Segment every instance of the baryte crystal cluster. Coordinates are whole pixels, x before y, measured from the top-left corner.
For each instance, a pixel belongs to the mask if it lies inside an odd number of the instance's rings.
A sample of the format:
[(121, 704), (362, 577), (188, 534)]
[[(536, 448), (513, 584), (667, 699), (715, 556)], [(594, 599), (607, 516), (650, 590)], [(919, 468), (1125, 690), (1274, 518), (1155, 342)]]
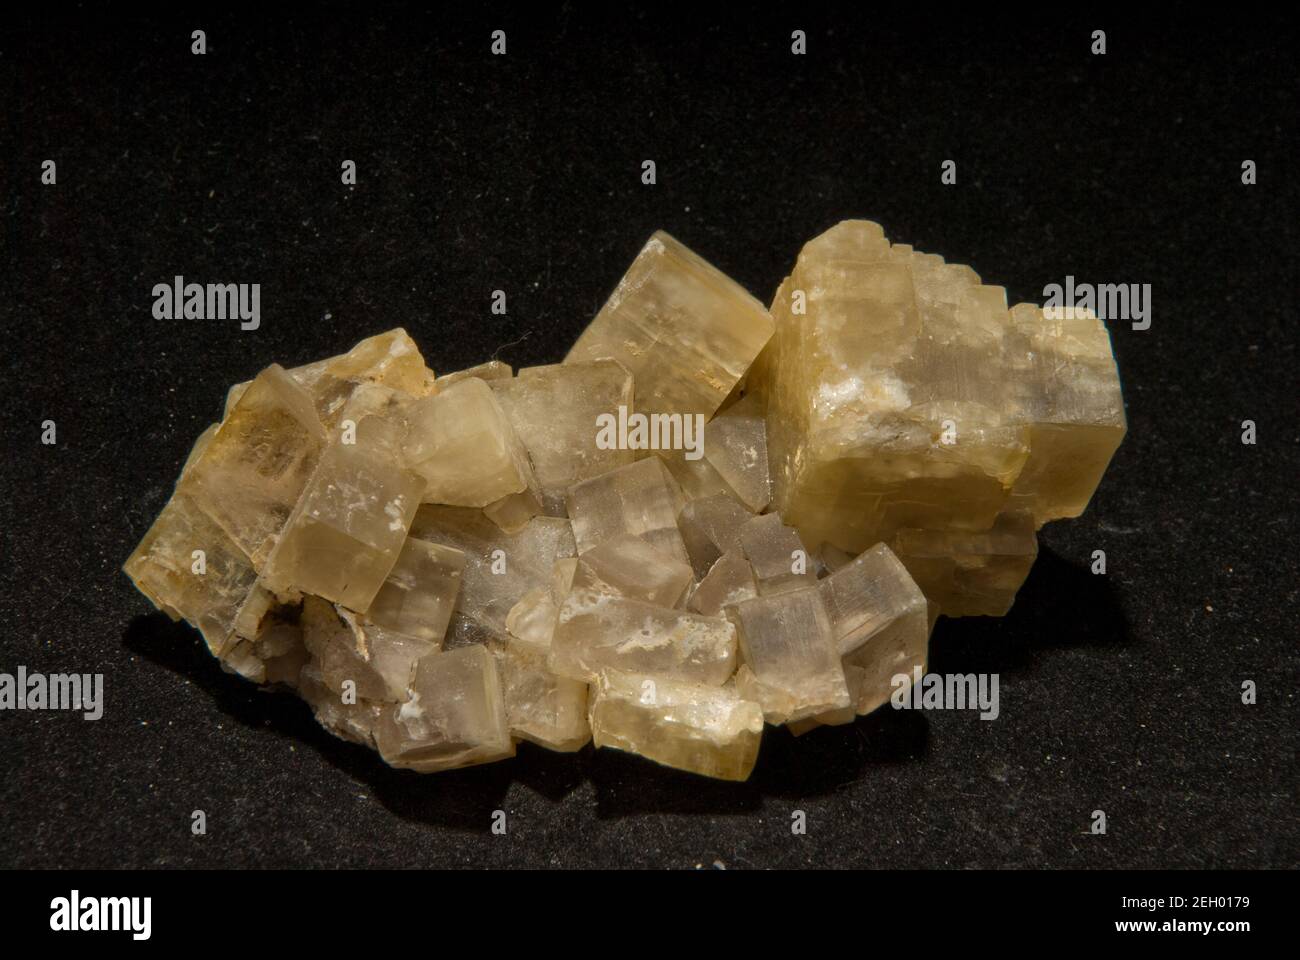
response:
[[(1004, 614), (1034, 560), (1038, 525), (1082, 512), (1126, 429), (1107, 331), (1093, 316), (1048, 317), (1029, 304), (1008, 310), (1002, 289), (983, 285), (971, 270), (887, 241), (877, 224), (848, 220), (807, 244), (769, 309), (669, 235), (656, 232), (562, 364), (514, 370), (497, 361), (436, 377), (403, 329), (366, 339), (347, 353), (288, 371), (274, 364), (228, 392), (223, 419), (202, 433), (184, 464), (173, 495), (124, 568), (156, 607), (195, 626), (223, 666), (257, 683), (294, 687), (331, 733), (373, 747), (394, 766), (430, 772), (511, 757), (520, 739), (560, 752), (607, 745), (706, 776), (742, 780), (752, 772), (765, 722), (799, 733), (875, 711), (922, 666), (937, 615)], [(599, 440), (601, 418), (635, 411), (656, 418), (698, 417), (704, 428), (696, 451), (612, 448)]]

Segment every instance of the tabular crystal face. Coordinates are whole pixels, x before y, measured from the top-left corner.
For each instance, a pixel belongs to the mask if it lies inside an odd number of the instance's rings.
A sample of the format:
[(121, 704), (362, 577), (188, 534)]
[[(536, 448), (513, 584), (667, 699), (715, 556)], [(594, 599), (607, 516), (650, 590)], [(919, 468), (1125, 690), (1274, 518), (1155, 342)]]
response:
[(748, 381), (766, 399), (776, 507), (812, 543), (828, 542), (854, 554), (906, 528), (972, 532), (989, 530), (1002, 512), (1029, 503), (1039, 521), (1079, 512), (1085, 504), (1124, 431), (1123, 411), (1108, 338), (1098, 320), (1040, 322), (1041, 312), (1022, 306), (1008, 312), (1002, 288), (983, 285), (974, 271), (887, 241), (878, 224), (847, 220), (806, 244), (790, 277), (781, 285), (772, 308), (778, 331)]
[(458, 596), (466, 558), (461, 550), (411, 537), (407, 537), (395, 562), (383, 584), (365, 612), (367, 620), (385, 629), (436, 645), (441, 645)]
[(514, 754), (496, 660), (485, 646), (477, 645), (432, 654), (419, 660), (414, 668), (408, 700), (382, 712), (374, 735), (381, 754), (390, 765), (427, 772), (498, 760)]
[(632, 752), (668, 766), (716, 778), (731, 780), (747, 780), (756, 761), (763, 727), (763, 711), (757, 703), (740, 698), (732, 687), (717, 687), (611, 670), (603, 672), (593, 688), (590, 719), (595, 744)]
[(681, 503), (668, 473), (657, 457), (649, 457), (575, 485), (568, 495), (568, 511), (579, 553), (584, 553), (605, 541), (624, 534), (641, 537), (668, 555), (683, 562), (690, 562), (676, 520)]
[(737, 677), (738, 693), (761, 704), (767, 721), (780, 724), (847, 707), (850, 700), (836, 644), (824, 604), (816, 587), (807, 587), (740, 602), (728, 609), (728, 614), (737, 627), (743, 661)]
[(584, 561), (580, 560), (571, 586), (561, 606), (549, 653), (549, 666), (557, 674), (591, 682), (604, 669), (615, 668), (721, 686), (735, 669), (736, 633), (729, 621), (662, 607), (627, 597), (599, 578)]
[(528, 455), (491, 389), (479, 378), (467, 378), (457, 382), (436, 395), (414, 402), (407, 410), (408, 426), (404, 450), (406, 462), (426, 480), (425, 500), (430, 503), (482, 507), (528, 489), (533, 481)]
[(421, 477), (346, 445), (328, 447), (268, 562), (263, 575), (270, 588), (283, 594), (310, 593), (334, 601), (363, 614), (381, 587), (400, 554), (424, 487)]
[(707, 616), (725, 616), (726, 608), (741, 601), (758, 595), (758, 590), (750, 563), (739, 550), (731, 550), (721, 556), (699, 583), (688, 601), (688, 608)]
[(279, 365), (271, 365), (250, 383), (211, 439), (184, 472), (179, 486), (203, 512), (213, 519), (256, 566), (266, 559), (279, 533), (294, 508), (327, 442), (326, 434), (308, 394)]
[(942, 611), (951, 616), (978, 615), (1002, 616), (1009, 610), (1020, 586), (1029, 573), (1037, 554), (1037, 542), (1032, 515), (1023, 512), (1000, 515), (990, 530), (978, 532), (908, 529), (899, 530), (889, 545), (927, 597), (937, 603)]
[(735, 386), (774, 331), (772, 320), (763, 306), (744, 289), (666, 233), (659, 231), (651, 237), (603, 308), (570, 350), (565, 363), (611, 358), (619, 361), (633, 374), (637, 387), (637, 409), (646, 412), (713, 415)]
[(420, 508), (412, 525), (411, 536), (452, 547), (464, 553), (466, 559), (457, 611), (489, 636), (503, 637), (507, 630), (507, 618), (515, 604), (533, 588), (550, 588), (555, 566), (560, 559), (575, 556), (574, 538), (569, 520), (537, 516), (515, 534), (506, 533), (475, 509), (427, 505)]
[(597, 443), (599, 418), (603, 415), (618, 416), (620, 405), (630, 412), (633, 406), (633, 380), (631, 374), (613, 359), (524, 368), (512, 379), (496, 379), (488, 382), (529, 455), (548, 515), (564, 516), (567, 491), (573, 485), (632, 462), (636, 452), (625, 449), (602, 449)]
[(142, 592), (174, 619), (183, 618), (199, 627), (211, 651), (219, 656), (225, 652), (234, 632), (236, 620), (254, 586), (257, 574), (244, 554), (214, 521), (204, 514), (185, 493), (177, 492), (163, 509), (123, 568)]

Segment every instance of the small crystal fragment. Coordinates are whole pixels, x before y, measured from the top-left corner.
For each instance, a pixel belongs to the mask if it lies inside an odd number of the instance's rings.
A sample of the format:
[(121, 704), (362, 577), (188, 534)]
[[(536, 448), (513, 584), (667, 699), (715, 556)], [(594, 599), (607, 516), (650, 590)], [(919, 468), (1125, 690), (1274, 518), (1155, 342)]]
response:
[(737, 548), (722, 555), (713, 565), (707, 574), (700, 582), (688, 601), (688, 608), (706, 616), (724, 616), (726, 607), (759, 595), (750, 563)]
[(590, 719), (593, 741), (597, 747), (606, 746), (637, 754), (667, 766), (725, 780), (746, 780), (756, 762), (763, 726), (763, 714), (759, 704), (740, 698), (731, 686), (717, 687), (646, 675), (606, 669), (593, 686)]

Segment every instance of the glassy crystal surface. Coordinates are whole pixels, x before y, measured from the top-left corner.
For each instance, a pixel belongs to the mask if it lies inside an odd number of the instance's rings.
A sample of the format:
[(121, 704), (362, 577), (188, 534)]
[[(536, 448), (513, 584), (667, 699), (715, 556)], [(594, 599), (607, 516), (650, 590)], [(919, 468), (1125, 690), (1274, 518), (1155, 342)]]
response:
[(666, 608), (627, 597), (602, 579), (580, 558), (571, 586), (560, 607), (549, 655), (549, 667), (557, 674), (591, 682), (603, 669), (612, 668), (694, 681), (708, 685), (722, 685), (734, 672), (736, 653), (736, 630), (727, 620)]
[(759, 703), (768, 722), (781, 724), (850, 706), (849, 694), (830, 622), (817, 587), (806, 587), (744, 601), (727, 608), (727, 614), (737, 626), (742, 662), (736, 678), (738, 694)]
[(385, 629), (436, 645), (441, 645), (458, 597), (467, 556), (458, 549), (408, 536), (395, 562), (381, 587), (365, 612), (368, 621)]
[(597, 361), (522, 368), (516, 378), (491, 380), (489, 384), (528, 452), (540, 488), (542, 505), (550, 516), (564, 516), (567, 491), (575, 483), (595, 477), (632, 462), (636, 451), (616, 447), (604, 449), (597, 443), (601, 415), (617, 417), (620, 405), (631, 412), (633, 405), (633, 377), (622, 365), (610, 359)]
[(375, 731), (376, 744), (383, 758), (392, 766), (430, 772), (498, 760), (514, 754), (496, 659), (482, 644), (425, 655), (414, 665), (408, 699), (381, 712)]
[(268, 587), (278, 593), (309, 593), (335, 601), (357, 612), (366, 612), (401, 552), (424, 487), (422, 478), (351, 446), (340, 444), (327, 448), (267, 563), (263, 575)]
[(568, 353), (565, 363), (611, 358), (620, 361), (635, 377), (638, 411), (712, 416), (773, 334), (773, 320), (761, 304), (732, 280), (669, 235), (659, 230), (652, 236), (601, 310)]
[(579, 553), (585, 553), (607, 540), (626, 534), (640, 537), (673, 558), (688, 564), (689, 560), (676, 520), (680, 502), (664, 466), (657, 457), (648, 457), (574, 485), (568, 494), (568, 513)]
[(625, 596), (663, 607), (677, 607), (694, 581), (691, 565), (663, 552), (642, 538), (628, 534), (620, 534), (601, 543), (583, 554), (582, 559), (597, 577)]
[(738, 534), (741, 548), (752, 566), (760, 593), (774, 593), (813, 584), (816, 580), (815, 563), (797, 531), (783, 523), (780, 515), (773, 513), (752, 518), (739, 528)]
[(425, 501), (430, 503), (482, 507), (530, 488), (533, 480), (527, 453), (488, 384), (478, 378), (465, 378), (431, 396), (412, 403), (407, 411), (408, 426), (403, 453), (409, 466), (426, 480)]
[(847, 220), (807, 243), (772, 305), (777, 331), (747, 381), (766, 400), (774, 505), (812, 543), (826, 542), (854, 554), (905, 529), (976, 533), (990, 531), (1001, 513), (1028, 508), (1038, 521), (1076, 514), (1084, 508), (1125, 430), (1123, 408), (1109, 337), (1096, 319), (1045, 320), (1038, 309), (1024, 304), (1008, 311), (1003, 288), (983, 284), (972, 270), (888, 241), (877, 223)]
[(647, 675), (608, 670), (602, 673), (592, 688), (590, 720), (594, 744), (632, 752), (664, 765), (720, 779), (747, 780), (756, 761), (763, 727), (763, 711), (757, 703), (740, 698), (732, 687), (709, 686)]

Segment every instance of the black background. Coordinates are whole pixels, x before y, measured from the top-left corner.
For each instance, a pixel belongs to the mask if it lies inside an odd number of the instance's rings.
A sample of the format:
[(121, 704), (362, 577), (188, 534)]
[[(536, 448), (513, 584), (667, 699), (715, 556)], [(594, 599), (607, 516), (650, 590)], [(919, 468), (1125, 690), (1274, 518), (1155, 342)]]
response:
[[(785, 12), (665, 5), (532, 11), (320, 6), (273, 17), (271, 6), (153, 17), (116, 3), (25, 13), (0, 34), (4, 231), (3, 571), (0, 670), (104, 672), (108, 707), (98, 723), (58, 713), (0, 713), (0, 864), (16, 866), (467, 866), (1296, 866), (1296, 478), (1296, 34), (1292, 23), (1229, 10), (1207, 20), (1011, 12), (791, 7)], [(1112, 323), (1130, 431), (1085, 517), (1047, 526), (1038, 563), (1006, 619), (940, 620), (931, 669), (1001, 673), (1001, 717), (886, 712), (797, 739), (769, 730), (754, 777), (742, 785), (709, 782), (609, 751), (556, 756), (523, 744), (515, 761), (431, 777), (390, 770), (368, 750), (331, 739), (291, 694), (263, 692), (219, 669), (192, 631), (152, 612), (118, 568), (161, 507), (192, 439), (220, 414), (226, 387), (276, 360), (287, 367), (343, 351), (360, 338), (401, 324), (440, 373), (496, 356), (517, 366), (558, 361), (653, 230), (664, 227), (767, 301), (803, 242), (844, 217), (878, 219), (891, 237), (969, 264), (1020, 302), (1063, 278), (1153, 285), (1153, 326), (1143, 333)], [(262, 284), (262, 328), (241, 333), (236, 322), (154, 320), (151, 287), (179, 273), (188, 280)], [(489, 55), (491, 30), (507, 30), (508, 55)], [(808, 31), (808, 55), (790, 55), (793, 28)], [(1107, 576), (1088, 573), (1092, 550), (1107, 551)], [(508, 317), (488, 311), (496, 288), (509, 294)], [(342, 160), (357, 162), (357, 187), (340, 185)], [(43, 419), (57, 421), (58, 445), (40, 445)], [(1089, 834), (1092, 810), (1107, 812), (1108, 835)], [(190, 835), (192, 810), (207, 812), (208, 835)], [(208, 54), (189, 53), (194, 28), (207, 30)], [(1245, 418), (1258, 421), (1258, 445), (1239, 442)], [(507, 836), (488, 832), (496, 808), (509, 814)], [(940, 185), (943, 160), (958, 162), (958, 184)], [(1241, 185), (1242, 160), (1258, 163), (1258, 185)], [(45, 158), (57, 160), (58, 184), (40, 185)], [(807, 812), (807, 836), (790, 835), (793, 810)], [(658, 184), (641, 184), (642, 160), (657, 161)], [(1108, 33), (1106, 56), (1088, 52), (1096, 28)], [(1243, 680), (1258, 684), (1258, 704), (1241, 705)]]

